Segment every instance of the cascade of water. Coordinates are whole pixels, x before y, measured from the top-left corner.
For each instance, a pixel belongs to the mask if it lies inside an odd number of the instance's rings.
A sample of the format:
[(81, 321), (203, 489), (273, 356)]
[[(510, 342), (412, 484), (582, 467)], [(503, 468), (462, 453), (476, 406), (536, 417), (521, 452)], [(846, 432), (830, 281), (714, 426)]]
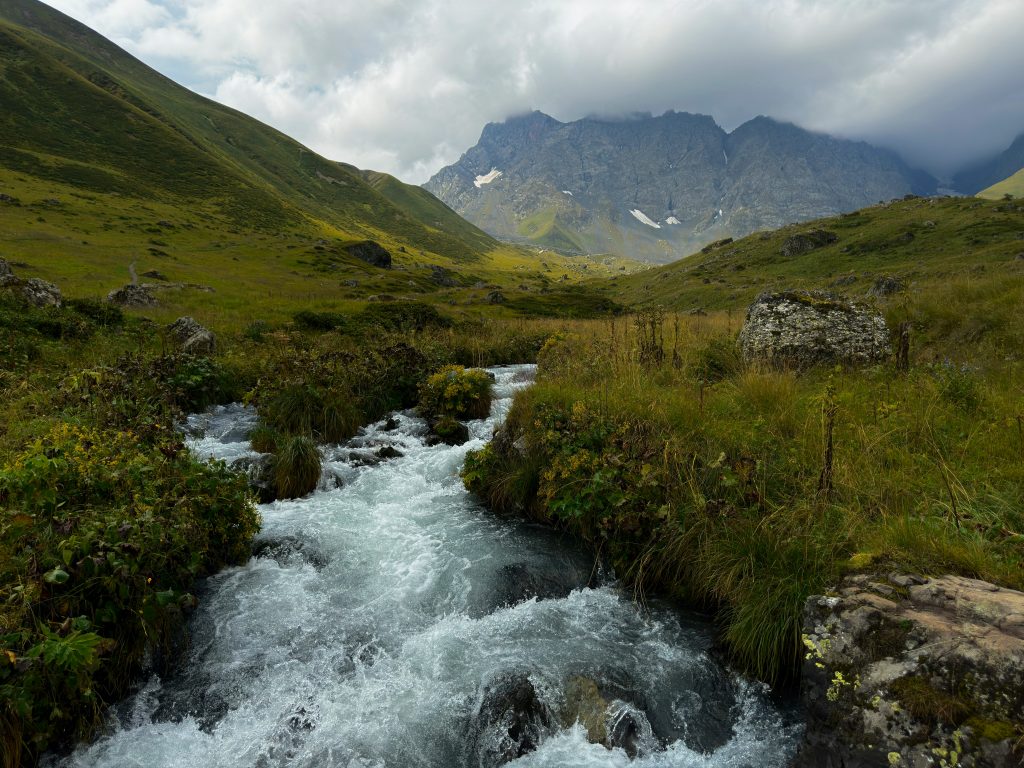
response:
[[(532, 366), (496, 368), (496, 400), (490, 418), (469, 424), (473, 439), (465, 447), (427, 446), (425, 424), (409, 411), (369, 427), (350, 443), (324, 451), (325, 483), (307, 498), (263, 505), (264, 525), (248, 564), (219, 573), (202, 586), (200, 606), (192, 620), (192, 649), (181, 671), (165, 681), (153, 677), (131, 698), (112, 709), (110, 733), (54, 765), (120, 768), (327, 766), (350, 768), (484, 766), (506, 763), (527, 766), (786, 766), (800, 731), (759, 689), (728, 672), (708, 655), (711, 632), (705, 620), (656, 605), (642, 611), (596, 570), (593, 559), (575, 544), (539, 527), (494, 518), (466, 493), (457, 474), (469, 449), (481, 447), (510, 408), (512, 394), (531, 380)], [(230, 460), (252, 454), (244, 437), (256, 418), (252, 410), (236, 404), (190, 418), (191, 448), (199, 454)], [(373, 452), (386, 444), (402, 455), (374, 463)], [(597, 730), (614, 748), (588, 742)]]

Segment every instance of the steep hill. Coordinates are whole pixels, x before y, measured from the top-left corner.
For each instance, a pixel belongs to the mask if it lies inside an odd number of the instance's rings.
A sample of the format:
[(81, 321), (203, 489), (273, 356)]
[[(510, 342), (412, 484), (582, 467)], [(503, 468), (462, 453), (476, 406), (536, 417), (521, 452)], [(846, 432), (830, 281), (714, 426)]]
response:
[[(0, 0), (0, 223), (0, 253), (23, 264), (23, 272), (57, 282), (69, 293), (104, 292), (127, 282), (129, 265), (136, 261), (138, 273), (156, 270), (173, 282), (214, 287), (219, 293), (218, 304), (249, 311), (254, 292), (269, 299), (263, 310), (313, 301), (342, 301), (380, 294), (395, 296), (432, 293), (455, 286), (481, 286), (480, 301), (496, 286), (519, 287), (525, 275), (540, 272), (537, 250), (506, 246), (467, 222), (426, 191), (382, 174), (327, 160), (283, 134), (239, 112), (202, 97), (165, 78), (90, 29), (35, 0)], [(395, 268), (388, 271), (366, 264), (348, 250), (353, 243), (375, 240), (392, 254)], [(574, 280), (589, 265), (548, 254), (543, 257), (551, 276), (538, 281), (535, 290), (564, 274)], [(185, 293), (165, 294), (167, 307), (193, 308), (209, 299)]]
[(974, 195), (1004, 181), (1024, 168), (1024, 133), (1021, 133), (1007, 149), (990, 159), (963, 170), (954, 176), (954, 186), (957, 192), (969, 195)]
[(656, 262), (670, 261), (714, 240), (851, 210), (910, 193), (927, 194), (935, 191), (935, 179), (907, 167), (895, 154), (861, 143), (839, 140), (760, 116), (728, 134), (709, 116), (672, 112), (617, 121), (590, 118), (565, 124), (538, 112), (484, 128), (480, 141), (455, 164), (441, 170), (424, 186), (472, 222), (499, 238), (540, 244), (569, 252), (590, 253), (608, 252)]

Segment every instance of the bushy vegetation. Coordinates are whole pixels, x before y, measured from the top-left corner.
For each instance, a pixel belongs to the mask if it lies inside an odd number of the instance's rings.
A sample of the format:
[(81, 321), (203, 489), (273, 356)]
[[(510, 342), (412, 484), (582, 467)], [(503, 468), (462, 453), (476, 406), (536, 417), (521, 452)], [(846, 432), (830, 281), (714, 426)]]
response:
[(428, 377), (420, 388), (419, 409), (428, 419), (435, 420), (445, 417), (452, 419), (475, 419), (484, 418), (489, 414), (492, 397), (492, 381), (485, 371), (477, 369), (469, 369), (456, 365), (448, 365)]
[[(4, 767), (32, 763), (41, 752), (87, 736), (99, 722), (103, 705), (125, 694), (148, 649), (159, 659), (172, 660), (187, 613), (196, 602), (190, 591), (196, 579), (249, 556), (249, 542), (259, 523), (247, 483), (220, 464), (199, 463), (185, 448), (174, 426), (183, 413), (238, 396), (244, 383), (215, 360), (147, 351), (141, 327), (99, 303), (83, 302), (60, 308), (7, 314), (6, 326), (15, 339), (37, 339), (37, 354), (0, 378), (5, 428), (0, 434), (0, 733)], [(89, 327), (89, 334), (41, 333), (40, 329), (76, 327)]]
[(299, 435), (288, 437), (277, 447), (273, 462), (276, 496), (287, 499), (301, 497), (316, 489), (321, 475), (321, 457), (315, 441), (309, 437)]
[[(659, 590), (715, 609), (730, 656), (748, 671), (766, 680), (788, 679), (798, 671), (801, 613), (807, 596), (829, 589), (849, 570), (908, 570), (924, 574), (958, 573), (1018, 588), (1024, 585), (1024, 433), (1020, 432), (1022, 363), (1013, 350), (984, 337), (970, 351), (999, 350), (968, 360), (956, 340), (978, 311), (940, 333), (921, 326), (918, 361), (905, 374), (888, 365), (860, 371), (818, 370), (802, 374), (744, 366), (735, 353), (735, 328), (729, 317), (641, 317), (634, 324), (582, 323), (541, 350), (538, 385), (517, 395), (505, 429), (492, 444), (468, 457), (463, 480), (496, 508), (525, 514), (565, 528), (593, 543), (640, 595)], [(922, 319), (941, 311), (943, 295), (894, 307), (894, 315)], [(961, 352), (961, 362), (929, 363), (936, 354)], [(1019, 319), (990, 331), (1003, 338), (1021, 327)]]

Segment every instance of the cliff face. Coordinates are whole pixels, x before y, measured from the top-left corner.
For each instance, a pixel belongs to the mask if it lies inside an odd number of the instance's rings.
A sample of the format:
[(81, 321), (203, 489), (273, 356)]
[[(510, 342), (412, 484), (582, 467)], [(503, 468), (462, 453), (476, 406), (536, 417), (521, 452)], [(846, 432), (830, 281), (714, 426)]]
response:
[(565, 124), (539, 112), (484, 128), (480, 141), (456, 163), (443, 169), (424, 186), (470, 221), (497, 237), (579, 252), (607, 252), (653, 261), (670, 261), (714, 240), (789, 223), (843, 212), (911, 193), (929, 194), (935, 191), (935, 179), (909, 169), (895, 154), (865, 144), (839, 140), (759, 116), (728, 135), (708, 116), (677, 113), (615, 121), (590, 118)]

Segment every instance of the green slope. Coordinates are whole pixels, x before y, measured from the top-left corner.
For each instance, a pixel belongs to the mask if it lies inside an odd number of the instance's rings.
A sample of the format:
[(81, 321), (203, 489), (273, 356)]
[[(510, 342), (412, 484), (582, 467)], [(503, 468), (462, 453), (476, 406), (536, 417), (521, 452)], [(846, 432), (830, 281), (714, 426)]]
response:
[[(454, 218), (444, 205), (426, 195), (413, 210), (395, 203), (396, 195), (382, 194), (353, 167), (324, 159), (284, 135), (236, 111), (202, 98), (170, 81), (78, 23), (34, 0), (0, 0), (0, 99), (5, 107), (0, 118), (0, 161), (5, 166), (43, 178), (74, 183), (90, 191), (204, 202), (214, 211), (247, 226), (269, 229), (298, 225), (304, 219), (319, 219), (357, 238), (388, 236), (418, 249), (471, 260), (496, 245), (487, 235)], [(391, 188), (406, 186), (394, 179)]]
[(1024, 167), (1006, 179), (978, 193), (978, 197), (996, 200), (1003, 199), (1006, 195), (1010, 195), (1014, 198), (1024, 198)]
[[(460, 217), (429, 193), (386, 175), (327, 160), (279, 132), (243, 114), (199, 96), (165, 78), (91, 30), (35, 0), (0, 0), (0, 195), (0, 254), (20, 264), (19, 274), (52, 280), (71, 296), (103, 294), (124, 284), (133, 261), (139, 274), (156, 269), (171, 281), (214, 287), (215, 296), (193, 290), (161, 293), (161, 308), (150, 314), (159, 319), (175, 312), (192, 312), (231, 323), (265, 313), (277, 317), (301, 305), (327, 303), (339, 308), (375, 295), (428, 298), (450, 304), (486, 304), (491, 289), (541, 291), (564, 274), (573, 280), (621, 266), (551, 256), (544, 275), (535, 250), (501, 244)], [(394, 256), (394, 270), (372, 268), (347, 253), (346, 245), (369, 239), (379, 242)], [(439, 266), (453, 272), (461, 293), (439, 284), (429, 268)]]
[[(910, 287), (911, 294), (946, 288), (957, 281), (1006, 280), (1019, 282), (1024, 268), (1024, 230), (1024, 203), (983, 201), (975, 198), (919, 198), (870, 207), (858, 212), (756, 234), (666, 266), (597, 283), (611, 298), (640, 306), (661, 306), (670, 310), (715, 309), (744, 309), (761, 290), (798, 288), (825, 288), (857, 297), (865, 297), (879, 278), (894, 276)], [(783, 256), (782, 251), (786, 240), (795, 234), (821, 228), (836, 234), (836, 243), (798, 256)]]

